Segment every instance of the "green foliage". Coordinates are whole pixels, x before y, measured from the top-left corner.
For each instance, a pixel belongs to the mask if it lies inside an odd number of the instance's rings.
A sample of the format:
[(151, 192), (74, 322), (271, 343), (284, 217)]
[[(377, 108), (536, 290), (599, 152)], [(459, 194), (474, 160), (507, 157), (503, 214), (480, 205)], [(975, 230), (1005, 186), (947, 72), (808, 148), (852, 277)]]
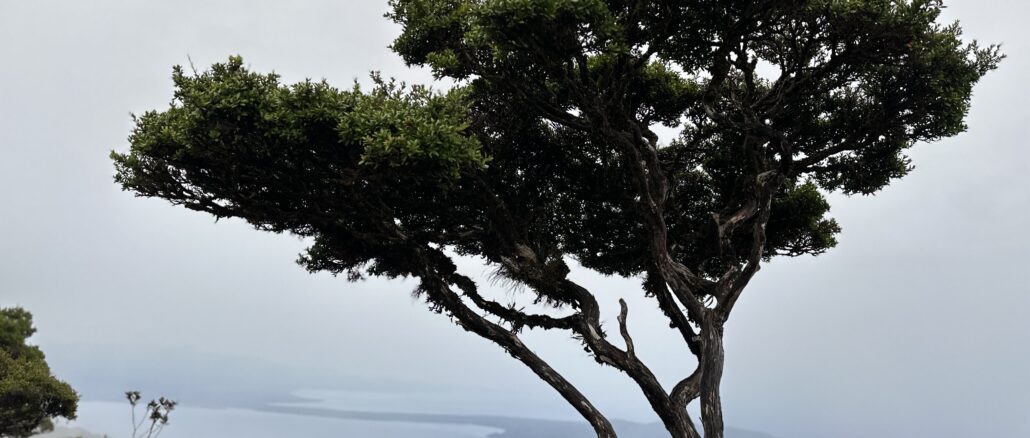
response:
[(58, 417), (74, 419), (77, 406), (78, 396), (72, 388), (52, 375), (42, 352), (38, 347), (27, 345), (26, 341), (35, 331), (30, 313), (20, 308), (0, 309), (0, 437), (27, 437), (41, 431), (52, 429), (51, 418)]
[(767, 227), (769, 238), (767, 256), (784, 255), (820, 254), (837, 244), (835, 236), (841, 230), (836, 221), (826, 216), (830, 209), (830, 205), (821, 194), (815, 184), (807, 182), (793, 187), (785, 187), (780, 195), (774, 198), (771, 208), (771, 218)]
[(43, 360), (44, 356), (41, 350), (34, 346), (27, 345), (25, 341), (37, 331), (32, 324), (32, 314), (20, 307), (0, 309), (0, 348), (13, 358), (24, 357), (33, 360)]
[(279, 85), (277, 76), (250, 73), (236, 56), (201, 75), (187, 75), (177, 66), (173, 76), (176, 89), (174, 104), (164, 112), (149, 112), (136, 119), (137, 126), (131, 137), (132, 149), (128, 154), (112, 153), (118, 170), (117, 182), (141, 195), (161, 197), (195, 210), (209, 212), (218, 217), (242, 216), (260, 229), (315, 237), (328, 228), (334, 230), (330, 239), (351, 241), (340, 263), (362, 264), (385, 247), (378, 225), (395, 214), (386, 203), (407, 198), (421, 190), (447, 191), (462, 169), (482, 169), (488, 161), (475, 138), (465, 134), (467, 102), (461, 89), (439, 95), (419, 86), (411, 89), (378, 80), (372, 92), (364, 93), (357, 86), (345, 92), (321, 82), (307, 81), (289, 86)]
[(387, 83), (375, 76), (377, 86), (371, 93), (362, 94), (356, 86), (354, 93), (355, 102), (353, 108), (341, 117), (338, 129), (343, 143), (362, 144), (364, 150), (360, 165), (399, 168), (413, 162), (428, 162), (441, 167), (448, 179), (457, 178), (462, 167), (470, 165), (478, 167), (484, 166), (487, 160), (481, 153), (478, 141), (466, 134), (467, 96), (460, 89), (444, 95), (434, 95), (428, 88), (416, 86), (409, 90), (392, 82)]
[[(1001, 59), (996, 48), (961, 42), (959, 26), (937, 24), (941, 4), (937, 1), (857, 0), (734, 2), (652, 2), (536, 0), (502, 1), (442, 0), (392, 0), (391, 17), (405, 28), (392, 47), (410, 64), (429, 65), (439, 75), (466, 81), (443, 95), (376, 79), (375, 89), (341, 91), (319, 81), (280, 86), (277, 76), (251, 73), (237, 56), (197, 76), (174, 70), (175, 100), (170, 108), (138, 117), (128, 154), (114, 153), (118, 183), (142, 196), (155, 196), (221, 217), (240, 216), (261, 229), (315, 237), (316, 243), (302, 259), (309, 269), (341, 272), (404, 275), (415, 272), (410, 255), (392, 244), (403, 240), (392, 224), (423, 240), (496, 261), (514, 240), (531, 240), (548, 260), (570, 255), (597, 271), (630, 275), (643, 272), (648, 264), (646, 230), (638, 215), (638, 189), (627, 175), (622, 153), (596, 123), (605, 119), (611, 130), (648, 138), (650, 124), (681, 125), (682, 138), (658, 151), (672, 188), (667, 216), (671, 249), (689, 266), (712, 275), (741, 259), (751, 237), (744, 226), (731, 238), (741, 249), (728, 252), (713, 246), (711, 214), (730, 211), (751, 194), (756, 162), (780, 162), (784, 180), (773, 204), (766, 256), (817, 254), (834, 245), (838, 230), (820, 190), (872, 194), (912, 169), (903, 151), (916, 144), (962, 133), (973, 85)], [(779, 77), (763, 77), (754, 69), (761, 62), (781, 71)], [(492, 202), (499, 202), (511, 217), (499, 225)], [(740, 38), (739, 46), (718, 48), (718, 40)], [(498, 199), (484, 200), (484, 189)]]
[(420, 166), (427, 179), (453, 179), (462, 166), (482, 166), (486, 162), (475, 140), (464, 135), (465, 97), (459, 92), (435, 94), (423, 87), (406, 88), (393, 82), (385, 83), (376, 76), (376, 87), (366, 95), (356, 85), (352, 91), (340, 91), (323, 82), (307, 81), (289, 86), (280, 85), (276, 74), (262, 75), (247, 71), (239, 57), (231, 57), (228, 63), (215, 65), (210, 72), (194, 76), (186, 74), (177, 66), (172, 77), (177, 89), (171, 109), (164, 112), (148, 112), (137, 119), (138, 126), (130, 140), (135, 147), (132, 155), (113, 155), (120, 168), (120, 180), (128, 184), (143, 183), (132, 171), (153, 171), (171, 179), (169, 166), (176, 164), (202, 166), (218, 160), (221, 152), (246, 153), (253, 160), (267, 159), (310, 146), (339, 149), (333, 153), (359, 159), (351, 166), (364, 165), (362, 172), (375, 172), (374, 168), (382, 167), (381, 172), (409, 171)]

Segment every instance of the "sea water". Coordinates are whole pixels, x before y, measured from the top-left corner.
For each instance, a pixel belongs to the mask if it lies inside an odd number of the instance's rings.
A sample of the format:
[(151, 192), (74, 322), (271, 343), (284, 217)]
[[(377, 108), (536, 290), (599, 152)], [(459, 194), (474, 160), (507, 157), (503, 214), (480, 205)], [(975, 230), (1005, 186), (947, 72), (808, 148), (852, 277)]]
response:
[[(160, 436), (164, 438), (223, 438), (244, 436), (250, 438), (273, 438), (294, 437), (317, 438), (409, 438), (413, 437), (432, 438), (483, 438), (500, 430), (492, 428), (466, 425), (433, 424), (335, 419), (264, 412), (237, 408), (211, 409), (183, 406), (171, 412), (169, 423)], [(70, 425), (113, 438), (131, 438), (131, 411), (128, 403), (85, 401), (79, 404), (78, 419)]]

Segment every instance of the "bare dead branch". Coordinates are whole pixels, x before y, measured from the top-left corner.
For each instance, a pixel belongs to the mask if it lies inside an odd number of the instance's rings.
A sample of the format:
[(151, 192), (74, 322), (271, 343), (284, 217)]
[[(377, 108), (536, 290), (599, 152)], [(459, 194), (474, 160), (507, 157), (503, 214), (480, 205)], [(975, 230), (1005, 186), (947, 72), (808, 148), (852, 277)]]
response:
[(624, 299), (619, 299), (620, 307), (620, 313), (618, 317), (618, 321), (620, 325), (620, 331), (626, 345), (626, 351), (628, 355), (635, 357), (635, 350), (633, 342), (628, 330), (627, 322), (628, 307)]

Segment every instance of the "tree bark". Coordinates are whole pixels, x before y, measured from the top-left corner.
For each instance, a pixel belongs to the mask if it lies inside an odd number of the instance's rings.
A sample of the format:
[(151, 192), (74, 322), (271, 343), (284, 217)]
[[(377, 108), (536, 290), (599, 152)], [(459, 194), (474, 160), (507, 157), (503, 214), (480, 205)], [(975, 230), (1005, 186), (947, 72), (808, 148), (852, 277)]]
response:
[(690, 418), (685, 406), (675, 407), (664, 413), (658, 412), (661, 419), (669, 432), (671, 437), (678, 438), (701, 438), (700, 433)]
[(706, 438), (724, 438), (724, 423), (721, 403), (720, 388), (724, 364), (723, 329), (722, 324), (709, 318), (703, 325), (702, 330), (703, 353), (700, 358), (702, 370), (700, 391), (702, 422)]

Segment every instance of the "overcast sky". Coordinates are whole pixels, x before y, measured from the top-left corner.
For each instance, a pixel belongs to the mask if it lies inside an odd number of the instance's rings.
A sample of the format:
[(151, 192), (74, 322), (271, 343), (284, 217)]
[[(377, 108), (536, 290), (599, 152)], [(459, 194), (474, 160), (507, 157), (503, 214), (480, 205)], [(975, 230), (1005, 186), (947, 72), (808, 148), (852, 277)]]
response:
[[(48, 354), (53, 368), (91, 399), (108, 398), (133, 387), (210, 404), (270, 400), (295, 390), (353, 390), (370, 394), (348, 402), (356, 409), (382, 409), (403, 401), (408, 409), (571, 418), (576, 416), (546, 385), (495, 346), (456, 327), (410, 296), (411, 284), (374, 280), (354, 284), (325, 275), (309, 275), (293, 263), (305, 243), (292, 237), (257, 232), (237, 221), (214, 222), (211, 217), (122, 193), (113, 182), (109, 151), (126, 149), (131, 113), (166, 107), (171, 97), (170, 66), (192, 62), (200, 69), (238, 53), (254, 70), (279, 72), (287, 82), (319, 77), (343, 87), (375, 70), (410, 81), (428, 82), (426, 72), (409, 70), (385, 47), (399, 30), (382, 17), (386, 0), (290, 1), (253, 0), (99, 1), (0, 0), (0, 306), (22, 305), (34, 313), (39, 332), (34, 339)], [(728, 423), (791, 438), (1030, 436), (1030, 296), (1027, 291), (1030, 250), (1030, 150), (1024, 147), (1030, 120), (1026, 29), (1030, 6), (1017, 0), (948, 1), (947, 19), (962, 19), (968, 36), (1004, 44), (1009, 58), (977, 87), (967, 134), (914, 150), (915, 172), (875, 197), (835, 198), (833, 214), (844, 228), (838, 247), (824, 256), (773, 262), (752, 283), (727, 327), (727, 363), (724, 398)], [(635, 294), (636, 280), (599, 278), (577, 270), (573, 275), (600, 291), (610, 322), (620, 293), (628, 294), (637, 349), (669, 384), (690, 371), (689, 355), (649, 302)], [(596, 365), (571, 340), (533, 333), (528, 340), (613, 417), (652, 422), (649, 407), (624, 376)], [(483, 270), (476, 262), (466, 261), (465, 269)]]

